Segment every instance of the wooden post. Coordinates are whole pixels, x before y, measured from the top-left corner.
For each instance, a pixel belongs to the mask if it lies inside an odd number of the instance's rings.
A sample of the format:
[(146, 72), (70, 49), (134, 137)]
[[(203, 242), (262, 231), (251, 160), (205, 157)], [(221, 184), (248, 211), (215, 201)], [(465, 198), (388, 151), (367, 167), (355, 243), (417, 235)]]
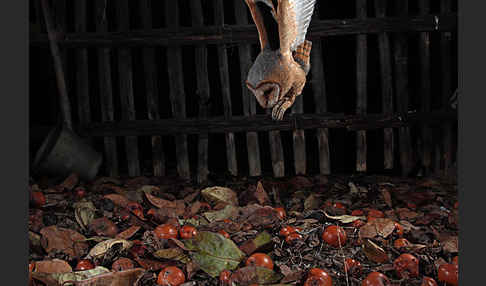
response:
[[(380, 63), (382, 97), (382, 113), (388, 115), (393, 114), (394, 110), (393, 95), (392, 69), (390, 43), (389, 35), (387, 32), (378, 34), (379, 55)], [(384, 169), (393, 169), (394, 165), (394, 134), (392, 128), (384, 128)], [(386, 0), (375, 0), (375, 9), (376, 17), (383, 18), (386, 16)]]
[[(404, 117), (408, 112), (408, 98), (409, 94), (408, 83), (408, 42), (405, 34), (396, 34), (394, 41), (395, 78), (395, 80), (397, 103), (397, 109)], [(399, 139), (400, 161), (403, 177), (409, 174), (412, 168), (411, 151), (410, 129), (407, 127), (403, 127), (399, 129)], [(397, 13), (401, 16), (407, 16), (408, 12), (408, 0), (399, 0), (396, 4)]]
[[(207, 48), (203, 45), (199, 45), (195, 47), (195, 63), (197, 82), (197, 93), (199, 100), (199, 118), (205, 118), (208, 116), (209, 110), (210, 88), (209, 87), (207, 63)], [(208, 133), (199, 134), (198, 151), (197, 183), (201, 183), (207, 181), (208, 171)], [(192, 0), (190, 3), (192, 23), (193, 27), (200, 27), (204, 26), (203, 17), (203, 12), (201, 0)]]
[[(357, 74), (357, 98), (356, 113), (360, 115), (366, 114), (367, 108), (367, 36), (364, 34), (357, 36), (356, 64)], [(367, 152), (367, 148), (366, 131), (358, 131), (356, 141), (357, 147), (356, 168), (358, 172), (365, 172), (367, 169), (367, 162), (366, 158)], [(357, 0), (356, 5), (356, 11), (357, 17), (363, 19), (367, 17), (367, 0)]]
[[(184, 85), (184, 81), (182, 67), (182, 58), (181, 51), (179, 46), (170, 46), (167, 48), (168, 66), (167, 65), (168, 71), (170, 87), (170, 91), (169, 96), (171, 101), (173, 116), (178, 119), (186, 118), (186, 111)], [(187, 139), (187, 135), (175, 135), (177, 166), (179, 176), (187, 180), (190, 179), (190, 172), (188, 150)], [(179, 25), (179, 8), (178, 1), (169, 0), (165, 0), (165, 13), (166, 25), (171, 28), (177, 28)]]
[[(276, 178), (285, 176), (285, 170), (284, 159), (283, 148), (280, 133), (280, 131), (269, 131), (269, 139), (271, 158), (272, 163), (273, 173)], [(271, 114), (272, 109), (267, 109), (266, 112), (267, 114)]]
[[(145, 81), (145, 87), (147, 99), (148, 120), (156, 120), (160, 119), (158, 103), (159, 91), (157, 83), (158, 78), (155, 61), (155, 48), (149, 47), (144, 47), (142, 51), (143, 65)], [(162, 136), (151, 136), (152, 154), (152, 158), (153, 172), (154, 176), (165, 176), (165, 158), (163, 150), (162, 140)], [(139, 0), (140, 15), (143, 29), (148, 30), (153, 29), (152, 20), (152, 9), (150, 0)]]
[[(420, 83), (421, 112), (429, 112), (431, 104), (431, 66), (430, 43), (430, 32), (421, 32), (419, 40), (419, 54), (421, 69), (420, 73), (421, 85)], [(428, 125), (424, 124), (421, 128), (422, 146), (422, 163), (425, 168), (426, 174), (430, 173), (432, 165), (432, 141), (431, 130)], [(425, 16), (430, 12), (430, 0), (421, 0), (419, 3), (419, 14)]]
[[(85, 126), (90, 123), (91, 119), (89, 89), (88, 70), (88, 52), (86, 48), (80, 48), (76, 50), (76, 89), (78, 112), (79, 120), (81, 125)], [(75, 32), (86, 32), (87, 26), (87, 0), (78, 0), (74, 2), (75, 22)]]
[[(442, 68), (441, 66), (442, 80), (442, 109), (446, 110), (449, 104), (449, 100), (453, 93), (452, 86), (452, 76), (451, 72), (452, 68), (451, 60), (452, 56), (451, 52), (452, 36), (452, 32), (441, 33), (440, 41), (441, 49), (441, 60)], [(443, 137), (443, 173), (446, 177), (449, 175), (452, 162), (453, 147), (452, 140), (453, 142), (452, 133), (452, 124), (448, 123), (442, 127)], [(441, 14), (445, 14), (451, 12), (451, 0), (441, 0)]]
[[(293, 130), (293, 136), (294, 158), (294, 165), (296, 174), (306, 174), (306, 157), (305, 138), (303, 129), (299, 129), (297, 130)], [(299, 114), (303, 113), (303, 94), (297, 97), (292, 108), (292, 114)]]
[[(132, 67), (132, 60), (130, 48), (119, 48), (118, 53), (118, 61), (119, 83), (120, 91), (122, 116), (123, 120), (136, 120), (133, 90)], [(140, 170), (138, 150), (138, 138), (134, 136), (128, 136), (125, 138), (126, 146), (125, 144), (128, 164), (128, 172), (129, 176), (140, 176)], [(118, 31), (129, 31), (129, 11), (128, 0), (120, 0), (116, 2)]]
[[(111, 71), (110, 56), (110, 48), (100, 48), (97, 50), (98, 62), (98, 67), (100, 94), (100, 100), (102, 120), (104, 122), (114, 122), (114, 109)], [(118, 162), (116, 138), (114, 137), (104, 137), (105, 162), (106, 162), (107, 173), (111, 176), (118, 176), (119, 173), (118, 168)], [(106, 9), (107, 1), (95, 1), (96, 29), (97, 32), (107, 32), (108, 28)]]
[[(230, 85), (227, 52), (226, 45), (218, 45), (217, 48), (220, 80), (221, 84), (221, 89), (223, 101), (224, 114), (225, 118), (231, 118), (232, 114), (232, 109)], [(236, 149), (234, 133), (230, 132), (225, 133), (226, 145), (227, 167), (231, 175), (235, 176), (238, 174), (236, 154)], [(214, 9), (215, 25), (224, 26), (224, 11), (223, 0), (215, 0), (214, 5)]]
[[(245, 83), (247, 75), (252, 63), (251, 52), (251, 44), (239, 44), (240, 69), (243, 107), (243, 112), (245, 116), (255, 115), (256, 107), (256, 100), (247, 87)], [(255, 132), (247, 132), (247, 145), (248, 151), (249, 173), (250, 176), (261, 176), (261, 169), (260, 152), (258, 140), (258, 134)], [(248, 18), (247, 11), (248, 9), (244, 1), (234, 1), (234, 5), (236, 21), (237, 25), (244, 25), (248, 24)]]
[(54, 63), (54, 67), (56, 75), (57, 84), (59, 92), (59, 101), (62, 119), (68, 128), (72, 130), (72, 123), (71, 108), (66, 85), (65, 78), (61, 56), (58, 46), (56, 42), (56, 31), (55, 31), (51, 13), (48, 5), (47, 0), (41, 0), (41, 4), (43, 11), (46, 27), (48, 34), (50, 47)]
[[(311, 58), (311, 81), (314, 100), (316, 108), (315, 112), (318, 113), (327, 113), (327, 97), (325, 80), (324, 67), (322, 56), (322, 38), (318, 38), (312, 41)], [(319, 157), (319, 166), (320, 174), (327, 175), (331, 173), (329, 146), (329, 132), (327, 128), (318, 128), (316, 134), (318, 143)], [(320, 3), (316, 3), (316, 8), (313, 15), (313, 20), (319, 20), (319, 15), (317, 7)]]

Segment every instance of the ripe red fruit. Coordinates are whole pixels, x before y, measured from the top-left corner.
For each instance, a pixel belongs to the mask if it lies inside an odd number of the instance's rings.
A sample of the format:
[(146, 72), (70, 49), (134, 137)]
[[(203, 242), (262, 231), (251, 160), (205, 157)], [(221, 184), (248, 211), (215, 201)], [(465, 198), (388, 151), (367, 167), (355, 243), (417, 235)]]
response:
[(342, 246), (346, 243), (346, 239), (347, 237), (345, 232), (344, 229), (339, 226), (335, 225), (332, 225), (327, 227), (324, 231), (322, 235), (322, 239), (327, 243), (332, 246), (337, 247)]
[(344, 267), (346, 272), (352, 275), (361, 273), (362, 269), (362, 266), (360, 262), (348, 257), (348, 258), (345, 259)]
[(157, 285), (170, 286), (177, 286), (185, 282), (185, 276), (182, 270), (177, 267), (172, 266), (168, 266), (170, 267), (163, 268), (160, 272), (157, 279)]
[(402, 254), (394, 261), (393, 265), (398, 277), (401, 278), (405, 275), (402, 275), (406, 273), (411, 277), (417, 277), (419, 274), (419, 262), (417, 258), (411, 254), (405, 253), (406, 254)]
[(402, 237), (404, 233), (404, 229), (402, 225), (396, 222), (394, 223), (395, 225), (395, 231), (399, 237)]
[(361, 220), (355, 220), (354, 222), (353, 220), (352, 226), (356, 228), (359, 228), (363, 226), (364, 224), (365, 226), (365, 222), (364, 222)]
[(411, 244), (407, 239), (403, 238), (398, 238), (400, 239), (395, 240), (393, 246), (397, 249), (407, 246), (411, 245)]
[(304, 286), (332, 286), (332, 280), (330, 276), (328, 276), (328, 279), (324, 278), (320, 276), (309, 276), (304, 283)]
[(346, 210), (346, 208), (342, 203), (336, 202), (332, 204), (332, 207), (335, 208), (339, 209)]
[(386, 286), (390, 285), (390, 282), (388, 277), (383, 274), (379, 272), (371, 272), (362, 282), (361, 286)]
[(422, 281), (421, 286), (438, 286), (438, 285), (434, 279), (429, 277), (424, 276)]
[(32, 193), (31, 191), (31, 195), (30, 199), (33, 206), (37, 207), (41, 207), (46, 204), (46, 199), (43, 193), (39, 191), (33, 191)]
[(79, 260), (74, 270), (77, 271), (81, 271), (93, 269), (95, 268), (94, 264), (90, 261), (92, 260), (84, 259), (80, 259), (82, 260)]
[(219, 231), (218, 232), (218, 233), (229, 239), (230, 237), (230, 236), (225, 230), (221, 230)]
[(231, 275), (231, 272), (228, 270), (223, 270), (220, 274), (219, 278), (220, 282), (224, 285), (229, 284), (230, 279)]
[(229, 219), (223, 219), (223, 222), (226, 223), (231, 223), (233, 222)]
[(192, 237), (197, 235), (197, 230), (195, 227), (188, 225), (184, 225), (180, 230), (180, 237), (183, 239), (187, 239), (192, 238)]
[(273, 209), (277, 212), (277, 216), (282, 220), (286, 217), (286, 213), (284, 208), (280, 207), (278, 207)]
[(131, 269), (132, 269), (135, 267), (134, 262), (130, 259), (123, 257), (118, 259), (112, 264), (112, 270), (117, 271), (117, 272), (126, 270)]
[(294, 228), (291, 226), (284, 226), (286, 227), (282, 227), (279, 233), (279, 235), (285, 237), (289, 235), (290, 234), (295, 232), (295, 228)]
[(246, 266), (256, 266), (268, 268), (268, 269), (273, 270), (273, 262), (271, 258), (267, 255), (263, 253), (254, 253), (248, 258), (246, 262)]
[(458, 285), (458, 265), (452, 264), (443, 264), (439, 266), (438, 271), (438, 279), (440, 282), (444, 282), (448, 284), (448, 285), (452, 285), (454, 286)]
[(155, 234), (158, 238), (163, 239), (177, 238), (178, 234), (177, 228), (175, 227), (171, 224), (164, 224), (157, 226), (155, 230), (154, 231)]
[(325, 271), (325, 270), (318, 268), (311, 268), (308, 273), (308, 277), (310, 277), (314, 276), (322, 278), (325, 281), (329, 281), (330, 284), (328, 285), (332, 285), (332, 279), (328, 272)]
[(364, 215), (364, 214), (363, 210), (357, 209), (358, 210), (353, 210), (351, 213), (352, 216), (360, 216)]
[(385, 217), (384, 216), (384, 213), (382, 211), (374, 209), (370, 209), (368, 212), (368, 217), (381, 218)]
[(296, 240), (300, 240), (303, 239), (302, 235), (298, 234), (300, 233), (293, 232), (286, 236), (285, 240), (287, 243), (291, 243)]

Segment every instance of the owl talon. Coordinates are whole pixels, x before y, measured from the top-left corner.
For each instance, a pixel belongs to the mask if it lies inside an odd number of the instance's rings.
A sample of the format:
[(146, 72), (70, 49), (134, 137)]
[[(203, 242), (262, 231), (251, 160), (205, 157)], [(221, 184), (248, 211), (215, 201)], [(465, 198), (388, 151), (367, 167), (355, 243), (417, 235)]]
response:
[(272, 110), (272, 119), (277, 120), (282, 120), (285, 113), (285, 112), (291, 104), (290, 102), (285, 100), (286, 101), (281, 101), (277, 103)]

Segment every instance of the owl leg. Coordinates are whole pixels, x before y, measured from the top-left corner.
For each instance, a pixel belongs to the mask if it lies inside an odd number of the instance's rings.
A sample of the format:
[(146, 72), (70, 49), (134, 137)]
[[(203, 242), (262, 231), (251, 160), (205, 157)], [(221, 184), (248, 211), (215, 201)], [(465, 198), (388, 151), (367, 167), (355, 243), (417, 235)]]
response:
[(283, 98), (273, 107), (272, 112), (272, 119), (277, 120), (282, 120), (283, 117), (286, 110), (293, 105), (296, 95), (294, 94), (287, 94), (291, 96), (286, 96)]

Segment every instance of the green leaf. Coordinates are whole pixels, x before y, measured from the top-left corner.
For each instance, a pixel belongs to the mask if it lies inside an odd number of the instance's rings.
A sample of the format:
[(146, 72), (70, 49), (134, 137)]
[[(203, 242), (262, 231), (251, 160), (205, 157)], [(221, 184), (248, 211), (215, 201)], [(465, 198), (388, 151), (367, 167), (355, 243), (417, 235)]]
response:
[(194, 262), (198, 264), (203, 271), (213, 277), (217, 277), (223, 269), (232, 270), (236, 269), (239, 264), (243, 259), (245, 255), (232, 240), (228, 239), (221, 235), (213, 232), (202, 231), (198, 233), (198, 235), (191, 239), (185, 240), (185, 247), (191, 251), (191, 256)]
[(240, 249), (248, 255), (249, 255), (266, 245), (272, 242), (272, 237), (268, 232), (264, 231), (259, 234), (252, 240), (250, 240), (246, 242), (240, 246)]

